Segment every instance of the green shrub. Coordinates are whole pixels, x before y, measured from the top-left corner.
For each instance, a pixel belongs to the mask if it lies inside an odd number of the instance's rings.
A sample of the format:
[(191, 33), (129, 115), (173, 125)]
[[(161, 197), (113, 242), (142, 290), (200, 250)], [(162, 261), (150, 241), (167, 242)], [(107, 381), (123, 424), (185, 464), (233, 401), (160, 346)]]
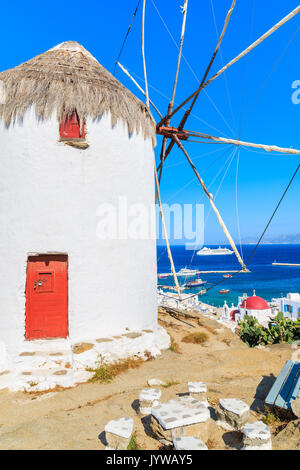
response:
[(244, 319), (238, 322), (240, 329), (240, 337), (249, 347), (254, 347), (260, 344), (264, 345), (268, 344), (287, 343), (291, 343), (296, 340), (300, 340), (300, 317), (295, 321), (285, 318), (282, 312), (279, 312), (273, 322), (269, 322), (268, 329), (262, 326), (255, 317), (245, 315)]
[(244, 319), (238, 322), (240, 329), (240, 338), (250, 347), (254, 347), (259, 344), (263, 342), (264, 333), (264, 329), (262, 325), (258, 321), (255, 317), (251, 316), (245, 315)]

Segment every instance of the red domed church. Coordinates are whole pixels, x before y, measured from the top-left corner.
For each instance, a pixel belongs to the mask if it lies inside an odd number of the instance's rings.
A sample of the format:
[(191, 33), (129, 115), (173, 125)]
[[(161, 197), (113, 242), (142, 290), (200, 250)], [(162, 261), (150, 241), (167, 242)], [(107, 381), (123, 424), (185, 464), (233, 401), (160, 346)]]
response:
[(231, 311), (226, 304), (228, 311), (228, 315), (230, 319), (237, 322), (240, 318), (241, 321), (246, 315), (255, 317), (263, 326), (268, 326), (269, 321), (273, 318), (272, 311), (270, 306), (263, 298), (256, 295), (254, 290), (253, 296), (247, 297), (246, 293), (243, 297), (239, 297), (238, 306), (236, 307), (232, 306)]

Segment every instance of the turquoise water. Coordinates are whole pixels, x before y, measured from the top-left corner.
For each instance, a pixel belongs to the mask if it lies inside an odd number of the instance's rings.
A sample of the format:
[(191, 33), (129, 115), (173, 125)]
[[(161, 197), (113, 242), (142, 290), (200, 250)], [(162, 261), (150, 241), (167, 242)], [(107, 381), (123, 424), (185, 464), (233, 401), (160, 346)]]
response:
[[(279, 297), (290, 292), (300, 292), (300, 267), (288, 267), (272, 266), (272, 262), (300, 263), (300, 245), (260, 245), (254, 255), (249, 265), (250, 273), (241, 273), (236, 275), (230, 279), (224, 279), (222, 274), (202, 274), (198, 276), (207, 281), (206, 288), (210, 287), (220, 281), (225, 281), (218, 286), (211, 288), (202, 298), (203, 301), (217, 306), (223, 305), (225, 298), (231, 306), (231, 302), (237, 303), (238, 296), (244, 293), (252, 296), (254, 288), (257, 296), (258, 295), (270, 301), (272, 297)], [(198, 256), (195, 254), (192, 260), (193, 251), (186, 250), (184, 246), (173, 246), (172, 250), (175, 266), (177, 271), (184, 267), (204, 270), (239, 270), (240, 266), (234, 254), (222, 256)], [(170, 265), (165, 247), (157, 246), (158, 273), (170, 272)], [(246, 262), (254, 248), (254, 245), (242, 245), (244, 262)], [(173, 285), (173, 277), (165, 279), (158, 279), (159, 284), (169, 285)], [(196, 293), (201, 289), (199, 288), (188, 289), (187, 293)], [(220, 294), (219, 291), (224, 288), (231, 291), (227, 294)], [(182, 284), (186, 280), (181, 276), (179, 279)], [(214, 248), (218, 246), (209, 245), (205, 245)]]

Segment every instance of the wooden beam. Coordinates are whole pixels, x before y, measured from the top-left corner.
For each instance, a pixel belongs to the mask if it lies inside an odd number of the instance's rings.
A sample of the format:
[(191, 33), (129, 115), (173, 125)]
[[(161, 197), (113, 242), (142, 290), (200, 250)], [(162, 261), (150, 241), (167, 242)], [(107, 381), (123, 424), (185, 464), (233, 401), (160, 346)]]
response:
[(168, 238), (164, 215), (161, 200), (160, 191), (158, 181), (157, 173), (156, 169), (155, 160), (154, 161), (154, 172), (157, 190), (158, 199), (160, 212), (162, 223), (164, 235), (166, 241), (168, 256), (170, 261), (172, 274), (173, 274), (175, 286), (178, 294), (179, 300), (181, 300), (181, 293), (175, 268), (171, 251)]
[[(145, 91), (142, 88), (130, 74), (126, 68), (121, 64), (118, 62), (116, 62), (116, 63), (121, 69), (132, 81), (144, 96), (146, 96), (146, 95)], [(149, 97), (149, 101), (152, 106), (161, 118), (163, 116), (153, 102), (152, 102)]]
[(232, 238), (219, 212), (213, 200), (212, 196), (209, 192), (203, 180), (199, 174), (196, 168), (184, 147), (176, 135), (175, 134), (174, 139), (176, 144), (182, 151), (186, 157), (192, 168), (198, 180), (204, 191), (207, 196), (210, 203), (227, 238), (238, 260), (242, 267), (243, 271), (247, 270), (246, 266), (240, 255)]
[[(233, 59), (221, 69), (212, 77), (208, 81), (203, 84), (201, 89), (205, 88), (209, 84), (219, 76), (232, 65), (235, 63), (251, 51), (267, 38), (278, 29), (297, 14), (300, 12), (300, 6), (298, 6), (280, 21), (259, 38), (252, 44)], [(170, 116), (166, 116), (164, 119), (172, 117), (176, 113), (186, 104), (194, 97), (199, 93), (199, 88), (193, 93), (185, 100), (172, 112)]]

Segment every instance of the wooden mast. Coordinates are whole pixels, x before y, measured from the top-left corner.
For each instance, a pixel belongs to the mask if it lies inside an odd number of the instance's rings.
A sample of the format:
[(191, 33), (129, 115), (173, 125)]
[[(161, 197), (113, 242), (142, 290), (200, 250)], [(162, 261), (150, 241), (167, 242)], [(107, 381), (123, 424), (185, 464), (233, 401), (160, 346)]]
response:
[(166, 242), (169, 260), (170, 260), (171, 268), (172, 273), (174, 278), (174, 282), (176, 287), (177, 293), (178, 291), (179, 300), (181, 300), (181, 293), (175, 268), (171, 251), (166, 227), (164, 215), (162, 206), (160, 192), (158, 180), (156, 167), (155, 160), (154, 161), (154, 171), (157, 190), (158, 201), (159, 203), (159, 207), (162, 223), (164, 235)]

